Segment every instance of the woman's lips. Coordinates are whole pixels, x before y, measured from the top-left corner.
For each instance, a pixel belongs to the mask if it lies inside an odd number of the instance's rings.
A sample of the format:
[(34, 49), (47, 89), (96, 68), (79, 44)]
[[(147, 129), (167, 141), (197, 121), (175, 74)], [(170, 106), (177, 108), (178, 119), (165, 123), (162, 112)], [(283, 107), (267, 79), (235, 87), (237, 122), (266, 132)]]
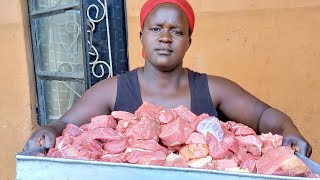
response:
[(160, 55), (170, 55), (173, 51), (170, 49), (155, 49), (156, 52)]

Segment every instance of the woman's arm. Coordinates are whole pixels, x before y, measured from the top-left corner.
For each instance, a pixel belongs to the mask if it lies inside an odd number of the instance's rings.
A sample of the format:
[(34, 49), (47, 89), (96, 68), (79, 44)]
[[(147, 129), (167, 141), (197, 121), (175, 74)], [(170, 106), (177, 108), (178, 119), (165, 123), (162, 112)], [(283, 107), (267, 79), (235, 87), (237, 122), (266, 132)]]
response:
[(291, 146), (305, 156), (310, 157), (311, 153), (312, 153), (312, 149), (310, 145), (302, 135), (294, 124), (290, 117), (285, 114), (277, 109), (273, 108), (270, 107), (264, 111), (259, 121), (259, 131), (263, 133), (269, 132), (273, 132), (277, 134), (282, 134), (280, 135), (284, 136), (283, 145)]
[(290, 117), (280, 111), (276, 109), (271, 107), (257, 98), (252, 95), (235, 83), (231, 81), (224, 78), (213, 76), (208, 76), (208, 83), (213, 103), (221, 113), (229, 119), (246, 125), (252, 128), (258, 133), (266, 133), (270, 132), (274, 134), (278, 134), (284, 136), (283, 145), (289, 145), (298, 147), (299, 152), (306, 156), (311, 156), (311, 147), (307, 141), (303, 137), (294, 124)]
[(77, 126), (80, 126), (84, 124), (89, 123), (92, 117), (105, 114), (110, 114), (113, 109), (115, 102), (117, 90), (117, 77), (113, 77), (102, 81), (97, 84), (85, 92), (79, 100), (73, 105), (71, 109), (64, 114), (59, 120), (53, 122), (46, 126), (42, 126), (35, 131), (31, 136), (25, 145), (24, 150), (27, 150), (39, 146), (45, 146), (46, 148), (50, 148), (54, 146), (56, 137), (62, 134), (63, 129), (65, 128), (68, 123), (73, 124)]

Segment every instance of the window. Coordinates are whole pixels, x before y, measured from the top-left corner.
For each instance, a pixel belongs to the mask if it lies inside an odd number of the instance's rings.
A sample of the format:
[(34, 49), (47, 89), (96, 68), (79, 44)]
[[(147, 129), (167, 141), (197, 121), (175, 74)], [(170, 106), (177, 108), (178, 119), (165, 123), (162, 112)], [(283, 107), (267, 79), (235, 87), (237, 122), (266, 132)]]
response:
[(127, 40), (126, 15), (125, 12), (125, 0), (37, 0), (28, 0), (34, 61), (37, 86), (38, 104), (38, 121), (40, 125), (45, 125), (59, 118), (80, 98), (84, 91), (103, 79), (128, 71)]

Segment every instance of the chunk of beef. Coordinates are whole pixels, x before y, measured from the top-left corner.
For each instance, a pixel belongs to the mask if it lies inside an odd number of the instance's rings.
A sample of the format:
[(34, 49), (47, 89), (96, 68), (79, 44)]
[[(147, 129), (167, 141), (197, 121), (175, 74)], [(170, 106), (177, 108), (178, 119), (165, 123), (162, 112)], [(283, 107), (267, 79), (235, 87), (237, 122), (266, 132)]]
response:
[(243, 161), (240, 165), (241, 169), (246, 169), (249, 170), (247, 171), (251, 173), (255, 173), (257, 172), (256, 163), (257, 160), (253, 157), (249, 157)]
[(222, 127), (222, 128), (224, 132), (224, 137), (222, 141), (222, 142), (226, 144), (229, 150), (230, 151), (235, 154), (238, 153), (240, 146), (239, 141), (236, 139), (234, 134), (226, 129), (227, 128)]
[(126, 161), (123, 159), (123, 154), (110, 154), (106, 153), (104, 154), (99, 158), (101, 159), (98, 159), (99, 161), (110, 162), (122, 163)]
[(160, 122), (154, 119), (146, 118), (142, 118), (139, 122), (135, 124), (130, 128), (128, 128), (126, 132), (126, 136), (129, 140), (133, 141), (140, 140), (147, 140), (152, 139), (158, 141), (160, 132)]
[(86, 131), (79, 136), (75, 138), (74, 139), (73, 144), (76, 145), (82, 145), (88, 142), (90, 142), (94, 140), (98, 140), (102, 142), (107, 142), (121, 139), (121, 136), (114, 130), (110, 128), (97, 128), (97, 129), (90, 131)]
[(115, 129), (117, 125), (117, 124), (113, 116), (109, 115), (102, 115), (94, 117), (91, 119), (91, 123), (89, 123), (86, 127), (87, 131), (91, 131), (96, 129), (99, 128), (108, 128)]
[(192, 122), (196, 121), (197, 117), (194, 113), (192, 113), (189, 109), (184, 106), (180, 105), (182, 106), (180, 106), (176, 108), (174, 108), (175, 113), (176, 112), (179, 117), (189, 122), (190, 123), (194, 123)]
[(270, 150), (259, 159), (256, 164), (257, 168), (257, 173), (262, 174), (276, 175), (295, 176), (308, 176), (310, 173), (310, 171), (306, 165), (298, 157), (294, 155), (294, 151), (289, 147), (283, 147), (285, 146), (281, 147), (278, 147)]
[(142, 117), (146, 118), (155, 119), (159, 119), (160, 113), (159, 113), (162, 109), (162, 107), (157, 107), (154, 105), (148, 102), (143, 102), (143, 103), (135, 112), (135, 116), (137, 120), (138, 118), (138, 120), (142, 118)]
[(205, 138), (203, 134), (197, 132), (193, 132), (186, 141), (185, 145), (186, 144), (206, 144), (206, 142)]
[(179, 154), (185, 158), (188, 161), (193, 159), (204, 158), (208, 156), (208, 145), (206, 144), (189, 144), (184, 146), (179, 150)]
[(130, 148), (130, 147), (126, 149), (125, 154), (126, 160), (130, 163), (137, 164), (156, 165), (161, 165), (161, 166), (165, 164), (166, 156), (166, 154), (162, 151), (153, 151), (145, 150), (137, 148)]
[(229, 150), (229, 149), (228, 145), (224, 142), (220, 142), (210, 133), (208, 133), (206, 139), (209, 149), (209, 154), (214, 160), (218, 159), (222, 159), (231, 157), (232, 155), (232, 154)]
[[(60, 152), (61, 152), (61, 156), (62, 158), (66, 158), (77, 159), (77, 157), (81, 157), (80, 153), (79, 152), (77, 147), (72, 145), (68, 145), (64, 147)], [(87, 159), (89, 159), (88, 157)]]
[(168, 146), (175, 146), (179, 145), (184, 144), (190, 135), (193, 131), (193, 130), (188, 122), (188, 121), (178, 117), (178, 118), (170, 123), (161, 126), (161, 132), (159, 136), (163, 144), (164, 144)]
[(167, 149), (161, 146), (157, 141), (153, 140), (138, 140), (136, 141), (130, 142), (130, 148), (137, 148), (145, 150), (154, 151), (154, 152), (157, 151), (161, 151), (165, 153), (165, 154), (169, 154), (168, 153)]
[(235, 136), (235, 138), (239, 141), (240, 145), (241, 146), (246, 148), (248, 152), (249, 152), (255, 156), (260, 157), (262, 153), (262, 142), (258, 136), (254, 135), (248, 135), (246, 136)]
[(120, 120), (119, 119), (118, 124), (116, 128), (116, 131), (120, 133), (121, 134), (125, 134), (128, 128), (129, 129), (133, 127), (131, 126), (133, 126), (139, 122), (138, 120)]
[(63, 136), (67, 136), (76, 137), (83, 133), (83, 130), (80, 128), (72, 124), (67, 124), (66, 128), (63, 130), (62, 135)]
[(270, 133), (266, 133), (268, 134), (261, 134), (259, 137), (262, 142), (263, 146), (262, 144), (262, 154), (264, 154), (271, 149), (282, 146), (282, 142), (283, 138), (282, 136), (276, 134), (274, 135)]
[(171, 122), (177, 118), (177, 116), (176, 112), (170, 109), (164, 109), (160, 111), (159, 114), (159, 120), (161, 125), (163, 125)]
[(211, 162), (212, 162), (212, 157), (210, 156), (208, 156), (204, 158), (200, 158), (192, 160), (188, 162), (188, 166), (194, 168), (210, 169), (215, 169), (215, 168)]
[(63, 136), (60, 136), (56, 138), (56, 142), (55, 147), (56, 148), (60, 150), (64, 147), (69, 144), (72, 144), (73, 142), (74, 137), (67, 135)]
[(119, 120), (123, 120), (127, 121), (134, 120), (136, 119), (135, 115), (129, 112), (123, 111), (114, 111), (110, 114), (116, 119)]
[(48, 157), (56, 158), (60, 158), (62, 155), (58, 148), (50, 148), (46, 155)]
[(230, 158), (215, 160), (213, 161), (216, 167), (216, 169), (220, 170), (224, 170), (232, 168), (238, 167), (238, 165), (237, 161), (234, 157), (230, 157)]
[(235, 133), (236, 136), (241, 136), (252, 135), (256, 135), (256, 132), (251, 128), (247, 126), (240, 123), (236, 123), (235, 125), (231, 127), (231, 131)]
[(108, 142), (103, 144), (103, 150), (109, 154), (119, 154), (124, 152), (128, 146), (129, 145), (127, 139), (125, 138), (121, 138), (121, 139)]
[(88, 158), (93, 160), (96, 159), (100, 158), (102, 156), (103, 152), (101, 145), (97, 142), (95, 141), (91, 141), (79, 147), (77, 147), (79, 152), (79, 156)]
[(171, 153), (166, 157), (165, 166), (178, 167), (188, 167), (186, 159), (182, 156), (177, 154)]

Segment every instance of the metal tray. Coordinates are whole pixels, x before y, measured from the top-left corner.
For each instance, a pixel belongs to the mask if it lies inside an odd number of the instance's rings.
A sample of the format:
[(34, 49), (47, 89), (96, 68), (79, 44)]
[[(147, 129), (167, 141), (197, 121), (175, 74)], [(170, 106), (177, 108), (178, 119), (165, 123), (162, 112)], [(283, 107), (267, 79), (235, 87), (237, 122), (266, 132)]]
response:
[[(27, 152), (18, 153), (16, 156), (16, 180), (34, 180), (43, 179), (54, 180), (75, 179), (79, 180), (81, 179), (104, 180), (108, 179), (113, 180), (140, 180), (144, 179), (153, 180), (164, 180), (183, 179), (194, 180), (198, 179), (205, 180), (219, 179), (228, 180), (268, 180), (272, 179), (295, 180), (309, 179), (311, 178), (263, 175), (257, 174), (229, 172), (225, 171), (207, 170), (187, 168), (181, 168), (157, 166), (141, 165), (121, 163), (114, 163), (91, 161), (76, 160), (55, 158), (40, 157), (34, 156), (39, 152), (44, 153), (45, 149), (40, 147)], [(320, 166), (304, 156), (297, 154), (298, 157), (302, 159), (311, 170), (314, 173), (320, 174)], [(315, 179), (320, 179), (320, 178), (312, 178)]]

